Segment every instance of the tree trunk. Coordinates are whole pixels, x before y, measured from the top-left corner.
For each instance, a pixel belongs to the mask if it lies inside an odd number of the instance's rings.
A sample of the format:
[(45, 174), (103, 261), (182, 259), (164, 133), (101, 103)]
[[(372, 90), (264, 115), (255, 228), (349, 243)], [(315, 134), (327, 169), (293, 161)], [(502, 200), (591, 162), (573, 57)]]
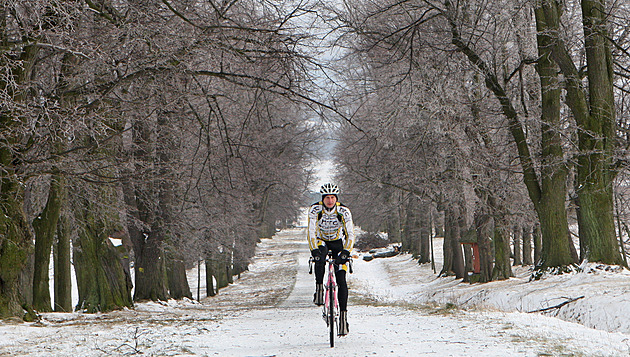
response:
[(451, 223), (450, 216), (447, 209), (444, 215), (444, 228), (443, 251), (443, 264), (442, 269), (438, 276), (444, 276), (453, 275), (453, 244), (451, 243), (452, 237), (452, 231), (450, 227)]
[[(23, 139), (17, 134), (14, 128), (22, 119), (4, 108), (0, 112), (0, 282), (0, 317), (24, 317), (24, 311), (21, 305), (25, 302), (20, 293), (20, 276), (33, 247), (33, 237), (23, 209), (24, 198), (23, 183), (17, 175), (19, 169), (20, 161), (13, 153), (14, 145)], [(31, 72), (40, 47), (36, 45), (23, 46), (19, 58), (11, 56), (3, 56), (0, 60), (3, 65), (7, 65), (6, 61), (15, 62), (7, 64), (12, 68), (12, 73), (5, 73), (0, 79), (0, 92), (18, 102), (22, 102), (25, 91), (15, 91), (16, 87), (31, 78)], [(7, 36), (6, 25), (3, 23), (3, 35)], [(4, 37), (0, 40), (4, 42), (9, 39)]]
[[(0, 146), (0, 187), (0, 318), (15, 316), (22, 318), (24, 314), (21, 304), (22, 300), (19, 291), (19, 278), (22, 270), (26, 265), (27, 259), (32, 249), (32, 236), (23, 209), (23, 193), (22, 184), (18, 179), (13, 168), (13, 156), (3, 139)], [(9, 120), (4, 115), (0, 114), (0, 121)]]
[(58, 173), (52, 175), (47, 203), (40, 215), (36, 217), (32, 225), (36, 236), (35, 245), (34, 264), (33, 287), (33, 308), (38, 311), (47, 312), (52, 311), (49, 282), (49, 271), (51, 250), (56, 231), (62, 204), (64, 200), (65, 179)]
[(276, 233), (275, 220), (273, 216), (269, 214), (269, 199), (270, 189), (273, 185), (266, 187), (262, 193), (261, 202), (254, 207), (258, 212), (258, 222), (259, 220), (258, 237), (261, 238), (270, 238)]
[(540, 231), (540, 226), (541, 225), (538, 224), (534, 225), (532, 235), (534, 243), (534, 263), (537, 268), (541, 265), (542, 249), (542, 237)]
[[(128, 180), (123, 184), (123, 192), (130, 216), (127, 220), (128, 233), (133, 246), (135, 261), (134, 268), (135, 280), (134, 301), (148, 300), (169, 300), (164, 245), (167, 233), (165, 223), (161, 218), (163, 213), (160, 204), (161, 187), (150, 180), (144, 180), (140, 179), (134, 181)], [(135, 146), (133, 153), (136, 167), (134, 172), (144, 172), (146, 164), (156, 160), (151, 143), (155, 142), (148, 124), (139, 119), (133, 126), (133, 139)], [(125, 176), (133, 177), (133, 170), (129, 169)]]
[(22, 208), (21, 189), (18, 184), (13, 185), (10, 178), (3, 177), (1, 185), (0, 198), (0, 240), (0, 317), (23, 317), (22, 299), (19, 293), (19, 276), (26, 263), (28, 255), (32, 248), (32, 240), (26, 219)]
[[(580, 259), (585, 259), (610, 264), (622, 264), (621, 256), (619, 252), (615, 234), (614, 222), (612, 213), (613, 205), (611, 197), (612, 193), (605, 191), (611, 191), (612, 181), (607, 184), (610, 187), (603, 187), (603, 184), (597, 183), (584, 183), (585, 180), (590, 180), (590, 178), (583, 177), (581, 189), (578, 193), (578, 222), (580, 242)], [(580, 175), (584, 176), (588, 176), (592, 173), (585, 169), (578, 168), (578, 182), (580, 182)], [(583, 165), (591, 165), (587, 160), (577, 160)]]
[(84, 225), (80, 227), (76, 246), (74, 248), (74, 261), (79, 295), (79, 299), (76, 309), (85, 311), (89, 313), (109, 311), (133, 306), (131, 295), (131, 279), (126, 273), (122, 261), (122, 257), (110, 241), (108, 235), (110, 230), (104, 218), (99, 217), (93, 205), (84, 201), (80, 207), (76, 208), (77, 220)]
[(244, 256), (242, 254), (234, 257), (233, 270), (233, 274), (238, 276), (239, 280), (242, 273), (248, 270), (248, 259)]
[(626, 251), (624, 245), (623, 234), (621, 220), (621, 214), (620, 210), (621, 200), (619, 200), (617, 195), (615, 195), (616, 201), (616, 209), (617, 225), (618, 239), (619, 249), (623, 260), (623, 264), (627, 269), (628, 265), (627, 256)]
[(228, 271), (227, 266), (225, 260), (225, 255), (221, 252), (213, 262), (214, 263), (214, 267), (213, 271), (215, 272), (216, 286), (217, 291), (220, 289), (225, 287), (229, 285), (228, 278)]
[(430, 206), (427, 204), (421, 203), (420, 210), (420, 226), (418, 248), (419, 258), (418, 262), (422, 264), (431, 262), (430, 242), (431, 226), (431, 222), (429, 210), (430, 210)]
[(168, 268), (167, 270), (168, 274), (168, 283), (169, 287), (170, 297), (174, 299), (182, 299), (185, 297), (192, 299), (192, 294), (188, 282), (186, 274), (185, 264), (183, 260), (179, 259), (169, 259)]
[(197, 263), (197, 301), (200, 301), (200, 296), (201, 278), (201, 260), (198, 260)]
[(453, 242), (454, 255), (453, 266), (454, 271), (457, 278), (463, 278), (465, 274), (464, 264), (464, 260), (461, 242), (461, 234), (463, 229), (465, 229), (465, 219), (463, 209), (457, 206), (454, 210), (454, 237), (456, 238)]
[[(56, 312), (73, 312), (72, 299), (72, 261), (71, 240), (73, 229), (70, 215), (68, 207), (68, 196), (67, 181), (65, 177), (60, 175), (60, 178), (64, 180), (60, 186), (62, 192), (61, 211), (57, 222), (56, 233), (56, 237), (53, 247), (54, 283), (54, 299), (53, 310)], [(69, 88), (74, 71), (81, 61), (79, 57), (72, 53), (68, 52), (63, 55), (60, 69), (58, 87), (58, 93), (66, 93)], [(55, 134), (58, 139), (54, 141), (54, 146), (57, 153), (67, 151), (66, 142), (63, 138), (63, 133), (59, 132)], [(77, 103), (77, 97), (60, 94), (61, 105), (66, 108), (73, 108)]]
[(532, 256), (532, 234), (531, 229), (526, 226), (523, 226), (522, 231), (523, 253), (523, 265), (533, 265)]
[[(494, 235), (495, 263), (492, 274), (492, 280), (504, 280), (508, 279), (513, 275), (511, 270), (510, 257), (509, 236), (505, 227), (501, 224), (497, 224), (495, 219)], [(503, 222), (504, 216), (499, 220)]]
[(461, 248), (463, 248), (464, 262), (464, 282), (469, 282), (469, 277), (468, 273), (473, 271), (473, 267), (472, 254), (473, 252), (472, 247), (470, 244), (466, 244)]
[(135, 276), (135, 282), (134, 301), (138, 301), (149, 300), (156, 301), (160, 300), (165, 301), (169, 298), (167, 282), (167, 276), (165, 260), (165, 255), (161, 237), (157, 237), (161, 234), (156, 226), (148, 234), (147, 241), (135, 242), (134, 246), (135, 258), (136, 258), (134, 266)]
[(232, 250), (225, 250), (224, 255), (225, 268), (226, 272), (226, 276), (228, 284), (233, 284), (234, 282), (234, 277), (233, 258), (233, 254), (234, 254)]
[(444, 218), (442, 213), (441, 215), (439, 211), (437, 211), (435, 216), (432, 216), (433, 220), (433, 224), (435, 228), (435, 237), (444, 237)]
[(587, 255), (589, 260), (610, 264), (621, 264), (621, 257), (617, 248), (614, 230), (612, 188), (615, 174), (612, 165), (616, 128), (612, 62), (607, 28), (608, 15), (603, 1), (585, 0), (581, 2), (584, 30), (584, 37), (588, 82), (588, 92), (583, 87), (582, 78), (559, 34), (561, 9), (556, 1), (544, 0), (536, 10), (537, 23), (540, 19), (546, 24), (545, 31), (551, 39), (551, 48), (553, 57), (565, 78), (567, 104), (578, 126), (578, 145), (580, 152), (577, 169), (578, 220), (581, 254), (582, 259)]
[(586, 120), (579, 124), (583, 130), (578, 130), (582, 154), (578, 159), (578, 202), (579, 206), (578, 219), (580, 238), (587, 249), (591, 260), (609, 264), (623, 264), (617, 245), (614, 224), (613, 182), (615, 177), (613, 157), (616, 138), (616, 112), (613, 88), (614, 76), (608, 29), (609, 16), (606, 7), (605, 0), (583, 0), (581, 4), (584, 29), (585, 49), (588, 68), (588, 97), (590, 110)]
[(515, 266), (520, 265), (518, 266), (523, 265), (522, 259), (521, 256), (521, 237), (522, 239), (521, 233), (522, 235), (520, 226), (516, 225), (515, 224), (513, 231), (513, 245), (514, 249), (513, 250), (514, 260), (513, 265)]
[(460, 240), (461, 236), (460, 221), (460, 208), (447, 208), (445, 212), (445, 226), (444, 249), (444, 265), (440, 276), (455, 275), (456, 278), (464, 278), (465, 272), (463, 255)]
[(571, 252), (571, 247), (567, 238), (569, 236), (568, 225), (564, 203), (565, 197), (565, 193), (564, 188), (566, 184), (558, 180), (553, 180), (553, 182), (549, 182), (538, 210), (540, 225), (541, 248), (540, 253), (540, 261), (536, 262), (538, 268), (544, 268), (565, 266), (576, 262)]
[[(27, 306), (32, 310), (33, 294), (33, 284), (34, 258), (33, 249), (31, 249), (31, 254), (29, 254), (26, 260), (25, 265), (22, 269), (19, 275), (18, 280), (18, 293), (20, 297), (20, 303), (23, 307)], [(35, 310), (32, 311), (35, 313)]]
[(571, 233), (569, 231), (569, 233), (567, 236), (568, 244), (570, 249), (570, 253), (574, 262), (579, 262), (579, 256), (576, 248), (575, 247)]
[(157, 237), (158, 232), (147, 232), (138, 228), (136, 220), (143, 222), (148, 221), (151, 214), (146, 212), (145, 206), (141, 204), (140, 199), (136, 200), (136, 193), (133, 186), (130, 182), (126, 182), (123, 186), (123, 192), (130, 216), (127, 220), (127, 227), (134, 252), (135, 265), (134, 263), (135, 283), (134, 300), (138, 301), (147, 299), (152, 300), (162, 300), (164, 301), (168, 299), (168, 289), (166, 279), (166, 268), (164, 264), (164, 253), (160, 237)]
[(208, 258), (205, 260), (206, 278), (206, 292), (207, 296), (215, 296), (217, 292), (215, 289), (213, 275), (214, 277), (214, 264), (212, 258)]
[(542, 15), (541, 9), (535, 9), (539, 58), (536, 67), (541, 86), (542, 116), (541, 120), (542, 144), (541, 193), (538, 201), (534, 201), (540, 224), (542, 242), (540, 262), (536, 262), (538, 268), (543, 268), (563, 266), (575, 263), (566, 238), (569, 233), (565, 203), (566, 197), (566, 183), (567, 171), (564, 159), (560, 126), (562, 125), (560, 116), (561, 102), (560, 97), (561, 91), (557, 64), (552, 60), (552, 46), (553, 40), (547, 31), (550, 25)]
[[(433, 227), (435, 226), (433, 216), (434, 218), (433, 211), (434, 210), (430, 210), (429, 213), (429, 233), (430, 231), (429, 240), (429, 247), (430, 251), (431, 267), (432, 269), (434, 274), (436, 273), (435, 258), (434, 254), (433, 239), (434, 235), (433, 234)], [(436, 236), (437, 234), (437, 226), (435, 230), (436, 232)]]
[(480, 266), (481, 270), (479, 282), (484, 283), (492, 280), (493, 260), (492, 247), (492, 243), (491, 239), (493, 230), (492, 217), (478, 210), (475, 213), (474, 219), (477, 236), (479, 251)]
[(70, 239), (72, 230), (70, 224), (69, 218), (62, 213), (59, 217), (57, 229), (57, 239), (53, 249), (54, 253), (54, 311), (59, 312), (72, 312), (72, 298), (71, 294), (72, 290), (71, 267), (71, 250)]
[(419, 254), (418, 243), (420, 232), (420, 222), (418, 221), (419, 211), (418, 213), (419, 208), (417, 204), (417, 199), (410, 197), (407, 205), (406, 214), (405, 227), (401, 235), (401, 240), (402, 244), (401, 249), (412, 254), (413, 258), (417, 258)]
[(401, 242), (401, 236), (400, 217), (399, 216), (396, 212), (387, 222), (387, 231), (390, 242)]
[[(628, 237), (630, 238), (630, 227), (624, 222), (623, 221), (623, 226), (627, 236)], [(624, 244), (623, 239), (621, 233), (620, 236), (620, 244)]]

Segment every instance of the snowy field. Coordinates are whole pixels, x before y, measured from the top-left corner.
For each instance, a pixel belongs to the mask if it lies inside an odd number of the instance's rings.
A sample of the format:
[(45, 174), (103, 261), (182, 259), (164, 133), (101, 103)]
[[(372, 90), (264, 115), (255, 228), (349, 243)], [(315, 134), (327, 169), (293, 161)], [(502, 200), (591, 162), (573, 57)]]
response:
[[(0, 356), (341, 356), (630, 356), (630, 325), (628, 321), (630, 276), (626, 271), (610, 271), (592, 264), (584, 266), (584, 272), (544, 278), (542, 281), (528, 282), (529, 272), (522, 267), (515, 271), (517, 277), (507, 281), (469, 285), (450, 278), (437, 278), (429, 266), (420, 266), (407, 255), (369, 261), (355, 259), (355, 273), (349, 276), (351, 295), (349, 310), (350, 334), (337, 340), (335, 348), (329, 348), (325, 323), (321, 317), (321, 310), (311, 303), (314, 286), (313, 276), (308, 275), (308, 251), (303, 229), (283, 231), (259, 244), (256, 256), (249, 270), (217, 296), (197, 302), (188, 300), (138, 304), (135, 309), (102, 314), (46, 313), (38, 323), (25, 323), (17, 321), (0, 323)], [(543, 314), (527, 312), (557, 305), (569, 298), (585, 297)], [(194, 297), (196, 293), (197, 270), (189, 273)], [(435, 240), (436, 257), (439, 262), (441, 241)]]

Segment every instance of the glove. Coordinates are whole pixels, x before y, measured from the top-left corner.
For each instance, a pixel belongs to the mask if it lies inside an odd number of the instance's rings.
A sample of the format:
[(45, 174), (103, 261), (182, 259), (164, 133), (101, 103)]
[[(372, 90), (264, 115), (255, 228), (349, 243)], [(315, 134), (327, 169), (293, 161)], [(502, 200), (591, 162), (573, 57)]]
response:
[(350, 251), (343, 249), (335, 259), (335, 263), (339, 265), (341, 265), (347, 263), (350, 257)]
[(327, 249), (325, 245), (321, 245), (316, 249), (312, 250), (311, 253), (312, 256), (315, 261), (319, 261), (325, 259), (325, 257), (327, 253)]

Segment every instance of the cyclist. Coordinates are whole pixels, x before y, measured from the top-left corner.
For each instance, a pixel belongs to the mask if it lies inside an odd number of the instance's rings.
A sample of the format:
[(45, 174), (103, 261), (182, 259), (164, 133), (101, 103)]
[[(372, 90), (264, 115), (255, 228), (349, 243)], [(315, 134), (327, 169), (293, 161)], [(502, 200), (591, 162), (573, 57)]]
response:
[(320, 192), (323, 200), (310, 206), (308, 214), (308, 226), (307, 237), (312, 256), (315, 262), (316, 290), (314, 296), (314, 304), (323, 306), (324, 298), (323, 280), (325, 271), (325, 261), (328, 251), (331, 250), (335, 259), (335, 275), (338, 288), (338, 296), (340, 315), (339, 335), (345, 335), (349, 332), (347, 320), (347, 311), (348, 289), (346, 279), (347, 265), (354, 242), (355, 237), (352, 216), (349, 208), (338, 202), (339, 189), (337, 185), (327, 183), (321, 186)]

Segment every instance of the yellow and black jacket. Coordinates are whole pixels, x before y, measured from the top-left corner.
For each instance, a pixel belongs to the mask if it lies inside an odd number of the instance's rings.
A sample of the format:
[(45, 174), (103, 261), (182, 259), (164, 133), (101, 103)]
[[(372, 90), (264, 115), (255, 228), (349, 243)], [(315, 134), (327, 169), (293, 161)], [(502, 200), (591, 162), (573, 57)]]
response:
[(310, 206), (308, 213), (308, 229), (307, 236), (310, 250), (314, 250), (325, 241), (331, 241), (343, 239), (343, 249), (351, 251), (353, 247), (355, 238), (353, 220), (349, 208), (337, 202), (334, 208), (328, 212), (321, 201)]

